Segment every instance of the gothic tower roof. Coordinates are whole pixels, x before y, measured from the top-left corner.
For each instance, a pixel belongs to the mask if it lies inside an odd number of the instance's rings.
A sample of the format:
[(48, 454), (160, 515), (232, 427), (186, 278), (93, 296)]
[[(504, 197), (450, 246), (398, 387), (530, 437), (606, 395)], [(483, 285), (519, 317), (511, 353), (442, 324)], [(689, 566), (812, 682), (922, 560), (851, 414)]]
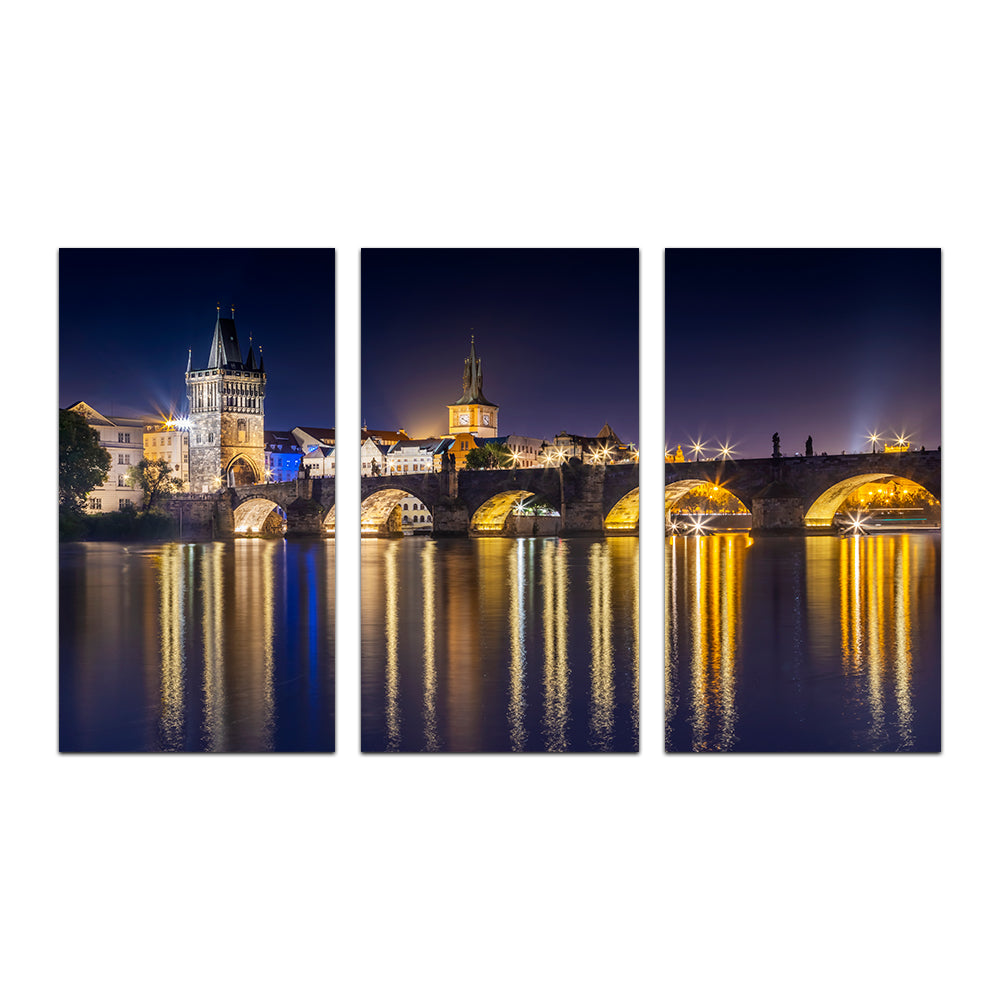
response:
[(482, 368), (482, 362), (476, 355), (473, 334), (469, 355), (465, 360), (463, 376), (463, 395), (454, 405), (473, 404), (478, 404), (490, 406), (498, 406), (484, 397), (482, 390), (483, 381)]
[(232, 365), (243, 367), (243, 362), (238, 341), (235, 319), (229, 319), (218, 316), (207, 368), (212, 369)]

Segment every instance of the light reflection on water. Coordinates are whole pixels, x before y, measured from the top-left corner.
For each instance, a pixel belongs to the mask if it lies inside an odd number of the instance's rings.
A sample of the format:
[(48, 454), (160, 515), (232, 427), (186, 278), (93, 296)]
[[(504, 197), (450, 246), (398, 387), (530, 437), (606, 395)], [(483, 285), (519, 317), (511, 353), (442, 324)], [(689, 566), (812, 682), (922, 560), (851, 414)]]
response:
[(232, 542), (132, 545), (93, 542), (60, 547), (60, 749), (64, 751), (237, 751), (334, 750), (334, 541), (296, 542), (262, 539), (240, 539)]
[(891, 534), (851, 538), (765, 538), (752, 541), (741, 533), (697, 538), (668, 538), (665, 566), (665, 746), (671, 751), (934, 751), (940, 749), (940, 535)]
[(638, 749), (638, 539), (519, 539), (497, 538), (438, 540), (407, 538), (362, 540), (362, 748), (366, 751), (632, 751)]

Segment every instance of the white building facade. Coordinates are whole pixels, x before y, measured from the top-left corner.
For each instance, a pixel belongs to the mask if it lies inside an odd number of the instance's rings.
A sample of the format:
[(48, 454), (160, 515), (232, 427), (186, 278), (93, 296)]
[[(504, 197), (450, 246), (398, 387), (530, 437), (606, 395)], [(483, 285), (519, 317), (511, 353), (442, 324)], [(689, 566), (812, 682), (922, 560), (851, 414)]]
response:
[(144, 458), (143, 438), (145, 425), (150, 422), (149, 418), (135, 418), (103, 415), (84, 401), (79, 401), (68, 408), (84, 417), (90, 427), (98, 431), (101, 445), (111, 454), (111, 465), (108, 476), (104, 483), (88, 494), (82, 507), (86, 513), (99, 513), (124, 509), (128, 506), (141, 506), (144, 491), (129, 487), (127, 480), (129, 470)]

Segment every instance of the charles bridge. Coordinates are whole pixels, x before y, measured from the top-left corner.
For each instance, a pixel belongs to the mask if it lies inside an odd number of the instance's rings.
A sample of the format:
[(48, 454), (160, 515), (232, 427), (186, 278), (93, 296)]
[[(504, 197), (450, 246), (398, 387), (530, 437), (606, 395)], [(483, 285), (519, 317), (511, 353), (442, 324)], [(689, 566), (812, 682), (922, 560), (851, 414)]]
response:
[[(557, 468), (525, 468), (362, 477), (360, 524), (368, 534), (384, 535), (396, 532), (400, 525), (392, 519), (402, 497), (409, 495), (423, 503), (432, 517), (434, 536), (540, 533), (579, 534), (637, 534), (639, 470), (637, 465), (586, 465), (576, 458)], [(863, 484), (905, 477), (941, 498), (941, 451), (748, 459), (724, 459), (665, 464), (665, 505), (668, 512), (694, 485), (715, 484), (733, 493), (751, 512), (753, 533), (828, 530), (834, 514), (849, 494)], [(224, 489), (216, 493), (175, 495), (161, 502), (160, 507), (178, 518), (182, 535), (207, 534), (220, 538), (265, 530), (277, 507), (284, 512), (285, 531), (290, 535), (320, 535), (335, 528), (335, 478), (306, 478), (284, 483), (258, 484)], [(519, 505), (529, 501), (559, 514), (559, 519), (521, 515)]]
[(718, 485), (733, 493), (752, 514), (752, 533), (789, 532), (828, 528), (836, 511), (852, 492), (866, 483), (886, 482), (894, 478), (909, 479), (941, 500), (941, 452), (884, 452), (837, 455), (822, 455), (753, 459), (727, 459), (665, 464), (665, 502), (668, 510), (695, 485)]

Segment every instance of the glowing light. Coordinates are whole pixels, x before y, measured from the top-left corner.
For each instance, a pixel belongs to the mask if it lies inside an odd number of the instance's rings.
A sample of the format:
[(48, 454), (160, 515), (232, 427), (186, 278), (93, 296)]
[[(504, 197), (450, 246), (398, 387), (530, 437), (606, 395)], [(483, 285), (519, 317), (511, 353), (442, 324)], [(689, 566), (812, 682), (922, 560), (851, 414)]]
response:
[(728, 441), (725, 443), (719, 445), (719, 452), (717, 457), (726, 460), (731, 458), (735, 454)]
[(711, 519), (699, 514), (694, 517), (691, 529), (691, 533), (697, 536), (706, 535), (708, 532), (708, 527)]
[(690, 446), (697, 460), (700, 458), (705, 449), (705, 446), (700, 439), (698, 441), (690, 443)]
[(850, 514), (848, 517), (848, 522), (846, 530), (848, 534), (859, 535), (866, 533), (865, 526), (868, 523), (866, 518), (859, 514)]

